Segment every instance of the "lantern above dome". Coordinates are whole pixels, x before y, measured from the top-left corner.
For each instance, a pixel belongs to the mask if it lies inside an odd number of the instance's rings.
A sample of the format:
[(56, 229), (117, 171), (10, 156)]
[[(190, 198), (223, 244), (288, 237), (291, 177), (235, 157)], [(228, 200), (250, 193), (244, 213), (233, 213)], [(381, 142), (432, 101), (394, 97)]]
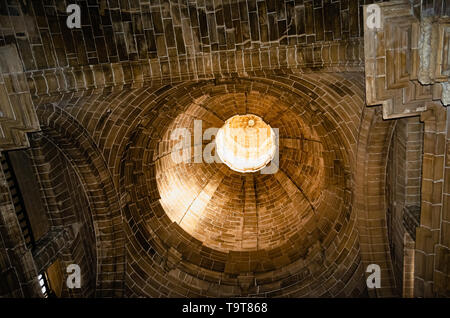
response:
[(217, 153), (223, 163), (235, 171), (245, 173), (258, 171), (262, 169), (273, 159), (276, 152), (276, 137), (274, 131), (269, 125), (265, 123), (261, 117), (250, 114), (245, 115), (237, 115), (229, 118), (219, 130), (216, 137), (216, 147)]

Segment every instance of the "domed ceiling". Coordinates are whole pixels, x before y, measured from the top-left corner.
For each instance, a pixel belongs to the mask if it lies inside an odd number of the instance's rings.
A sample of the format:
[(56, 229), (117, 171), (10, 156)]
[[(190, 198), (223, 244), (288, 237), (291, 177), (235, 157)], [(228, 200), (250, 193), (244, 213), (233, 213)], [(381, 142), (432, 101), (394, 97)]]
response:
[[(120, 206), (120, 213), (111, 219), (105, 215), (108, 210), (102, 200), (93, 201), (100, 211), (96, 217), (99, 223), (123, 224), (123, 232), (104, 227), (96, 228), (96, 237), (104, 238), (111, 250), (101, 250), (99, 256), (105, 260), (104, 280), (107, 288), (108, 272), (123, 268), (126, 296), (174, 297), (293, 296), (361, 295), (366, 290), (353, 199), (353, 176), (357, 134), (363, 107), (362, 75), (349, 73), (329, 74), (269, 74), (230, 78), (188, 81), (150, 88), (143, 86), (79, 99), (80, 106), (69, 104), (57, 113), (52, 105), (47, 104), (37, 109), (42, 123), (49, 122), (48, 134), (55, 130), (84, 135), (83, 129), (63, 128), (72, 119), (65, 117), (64, 111), (79, 119), (101, 151), (118, 194), (117, 202), (111, 185), (90, 192), (96, 199), (101, 191), (111, 196), (111, 202)], [(222, 163), (214, 146), (215, 135), (222, 130), (225, 149), (233, 149), (230, 163)], [(114, 246), (123, 242), (125, 256), (117, 256), (118, 269), (110, 268), (108, 262)], [(93, 178), (107, 178), (108, 174), (102, 170), (92, 173), (83, 170), (87, 183)], [(275, 135), (255, 136), (251, 130), (260, 126)], [(248, 159), (246, 168), (236, 167), (235, 157)], [(228, 129), (236, 126), (245, 130), (243, 139)], [(83, 153), (93, 154), (91, 167), (99, 162), (92, 150), (86, 148)], [(271, 153), (271, 141), (279, 145), (277, 153)], [(79, 144), (88, 147), (92, 143), (87, 140)], [(259, 162), (259, 155), (268, 156)]]
[[(119, 107), (112, 114), (128, 113), (128, 119), (138, 122), (124, 146), (118, 172), (122, 196), (127, 202), (124, 208), (128, 246), (128, 281), (134, 294), (158, 295), (153, 286), (168, 280), (171, 286), (171, 295), (216, 296), (285, 294), (287, 288), (301, 295), (322, 295), (325, 289), (324, 282), (335, 288), (342, 278), (347, 283), (355, 274), (359, 285), (361, 272), (356, 226), (351, 211), (351, 155), (355, 124), (362, 106), (360, 77), (350, 75), (305, 75), (301, 78), (292, 76), (288, 83), (282, 77), (244, 78), (199, 81), (164, 87), (150, 94), (136, 92), (130, 97), (118, 96)], [(254, 124), (268, 125), (276, 133), (279, 151), (263, 169), (250, 172), (240, 172), (226, 164), (203, 155), (210, 152), (215, 159), (214, 134), (235, 116), (240, 116), (245, 127), (252, 116)], [(335, 107), (345, 107), (348, 117), (336, 116)], [(142, 113), (139, 117), (127, 108), (130, 103)], [(339, 89), (342, 84), (351, 87), (356, 93)], [(354, 292), (355, 285), (350, 284), (346, 293)], [(193, 133), (201, 125), (201, 134)], [(265, 168), (271, 168), (270, 173), (263, 173)], [(111, 97), (106, 103), (116, 103)], [(343, 284), (335, 293), (342, 292)]]
[[(204, 95), (194, 101), (165, 128), (163, 137), (154, 156), (157, 182), (162, 206), (171, 220), (177, 223), (187, 232), (207, 246), (222, 251), (252, 251), (275, 248), (287, 243), (296, 234), (305, 234), (304, 224), (309, 221), (314, 223), (313, 217), (320, 202), (327, 196), (322, 190), (326, 181), (322, 142), (313, 126), (306, 123), (291, 105), (268, 94), (253, 92), (232, 92), (214, 96)], [(216, 162), (208, 163), (206, 147), (212, 142), (208, 138), (204, 138), (202, 150), (203, 158), (195, 160), (194, 120), (201, 121), (202, 125), (201, 136), (211, 128), (220, 128), (230, 119), (245, 118), (249, 113), (259, 116), (258, 124), (262, 126), (266, 123), (279, 131), (279, 163), (271, 162), (268, 166), (274, 166), (269, 172), (259, 171), (247, 173), (235, 171), (225, 164)], [(173, 160), (173, 152), (181, 154), (182, 150), (173, 150), (181, 139), (172, 140), (173, 132), (185, 128), (191, 135), (192, 141), (185, 144), (189, 147), (190, 159), (178, 163)]]

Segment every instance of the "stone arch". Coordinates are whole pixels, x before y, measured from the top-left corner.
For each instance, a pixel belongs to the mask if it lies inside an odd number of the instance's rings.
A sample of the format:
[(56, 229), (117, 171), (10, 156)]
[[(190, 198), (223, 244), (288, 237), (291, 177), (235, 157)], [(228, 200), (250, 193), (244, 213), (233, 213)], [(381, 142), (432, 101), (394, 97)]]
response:
[(119, 199), (112, 183), (110, 174), (105, 165), (104, 160), (95, 145), (82, 127), (68, 114), (62, 108), (49, 104), (37, 106), (37, 112), (44, 135), (57, 145), (74, 167), (85, 189), (91, 208), (96, 240), (97, 265), (96, 296), (105, 297), (120, 296), (122, 292), (122, 286), (125, 261), (121, 211)]
[(389, 147), (395, 122), (383, 120), (380, 108), (365, 108), (363, 114), (359, 131), (356, 167), (356, 173), (353, 180), (355, 192), (354, 200), (354, 207), (356, 211), (361, 247), (361, 256), (365, 269), (370, 264), (381, 265), (381, 289), (369, 290), (369, 295), (373, 297), (394, 297), (395, 284), (392, 269), (387, 232), (385, 195), (384, 190), (386, 179), (386, 171)]

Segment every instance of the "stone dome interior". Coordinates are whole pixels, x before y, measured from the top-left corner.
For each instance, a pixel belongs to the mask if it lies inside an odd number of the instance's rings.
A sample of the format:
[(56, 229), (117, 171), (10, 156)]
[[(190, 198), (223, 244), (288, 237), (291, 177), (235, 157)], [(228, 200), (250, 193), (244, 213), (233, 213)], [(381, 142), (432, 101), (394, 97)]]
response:
[[(150, 252), (170, 246), (168, 257), (181, 258), (182, 271), (192, 278), (200, 271), (206, 275), (204, 280), (217, 287), (208, 291), (208, 295), (220, 295), (240, 293), (237, 278), (246, 275), (260, 281), (259, 293), (269, 292), (289, 273), (310, 279), (326, 270), (348, 271), (347, 266), (335, 267), (334, 263), (357, 258), (358, 244), (355, 231), (354, 219), (351, 215), (351, 193), (348, 188), (350, 167), (344, 131), (335, 129), (329, 113), (333, 109), (324, 103), (311, 103), (311, 99), (317, 97), (315, 91), (320, 90), (334, 95), (334, 85), (340, 81), (353, 86), (356, 92), (360, 92), (359, 77), (349, 74), (348, 77), (335, 76), (321, 77), (314, 75), (303, 76), (302, 85), (305, 91), (287, 89), (281, 96), (274, 83), (262, 78), (195, 82), (187, 87), (182, 85), (163, 92), (150, 108), (142, 107), (144, 114), (124, 151), (120, 184), (129, 197), (126, 211), (129, 227), (128, 236), (134, 243), (130, 245), (129, 257), (142, 256), (134, 260), (137, 267), (149, 270), (147, 263), (155, 262)], [(201, 120), (202, 136), (211, 128), (222, 127), (227, 119), (246, 114), (257, 116), (272, 128), (279, 129), (279, 163), (273, 173), (264, 174), (259, 171), (248, 173), (234, 171), (224, 163), (196, 158), (194, 126)], [(183, 153), (178, 146), (181, 138), (173, 138), (173, 131), (190, 131), (189, 160), (173, 161), (173, 151)], [(344, 256), (336, 251), (346, 245), (354, 247)], [(212, 140), (203, 137), (201, 150), (205, 150)], [(319, 294), (322, 287), (318, 286), (303, 292)], [(258, 294), (254, 284), (247, 292)], [(300, 79), (291, 75), (293, 81)], [(356, 94), (354, 101), (359, 102)]]
[[(311, 222), (316, 210), (326, 193), (321, 192), (324, 184), (334, 182), (326, 179), (323, 152), (323, 145), (313, 126), (304, 121), (288, 104), (268, 94), (235, 92), (225, 93), (213, 96), (205, 95), (198, 98), (168, 124), (153, 158), (155, 163), (156, 177), (162, 206), (169, 217), (206, 246), (223, 251), (255, 251), (263, 249), (272, 249), (288, 243), (292, 237), (306, 231), (305, 223)], [(244, 115), (249, 113), (257, 115), (271, 126), (280, 130), (279, 171), (269, 174), (253, 173), (248, 175), (234, 171), (222, 163), (195, 163), (193, 150), (189, 162), (174, 163), (170, 155), (177, 141), (169, 139), (171, 132), (177, 128), (185, 128), (193, 132), (194, 120), (202, 120), (202, 133), (212, 127), (222, 127), (227, 119), (237, 115)], [(203, 146), (207, 146), (211, 141), (205, 140)]]

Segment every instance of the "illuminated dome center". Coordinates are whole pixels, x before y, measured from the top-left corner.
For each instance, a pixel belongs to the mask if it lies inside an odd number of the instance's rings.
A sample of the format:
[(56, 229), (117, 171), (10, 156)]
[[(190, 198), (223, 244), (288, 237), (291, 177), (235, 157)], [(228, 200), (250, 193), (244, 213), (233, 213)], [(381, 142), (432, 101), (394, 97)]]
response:
[(255, 115), (247, 114), (249, 115), (237, 115), (229, 118), (219, 130), (216, 137), (216, 147), (218, 155), (223, 163), (224, 163), (233, 170), (239, 172), (254, 172), (263, 169), (274, 157), (276, 150), (275, 134), (272, 128), (259, 117)]

